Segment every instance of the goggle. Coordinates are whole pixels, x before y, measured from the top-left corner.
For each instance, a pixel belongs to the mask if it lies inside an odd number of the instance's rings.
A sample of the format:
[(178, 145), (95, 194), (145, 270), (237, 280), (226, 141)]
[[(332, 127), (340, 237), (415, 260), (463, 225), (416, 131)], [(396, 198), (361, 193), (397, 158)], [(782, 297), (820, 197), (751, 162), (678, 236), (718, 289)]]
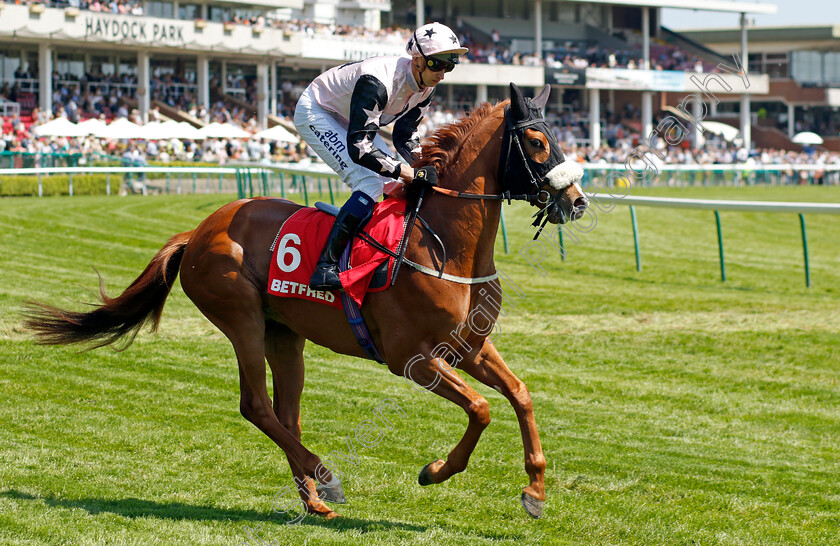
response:
[(455, 64), (449, 61), (433, 57), (425, 57), (427, 67), (432, 71), (437, 72), (443, 70), (448, 73), (455, 69)]
[[(431, 56), (427, 56), (423, 51), (416, 34), (416, 28), (413, 34), (414, 40), (420, 53), (426, 61), (427, 67), (434, 72), (438, 72), (442, 70), (448, 73), (454, 70), (455, 66), (454, 62)], [(458, 58), (457, 54), (453, 56), (456, 60)]]

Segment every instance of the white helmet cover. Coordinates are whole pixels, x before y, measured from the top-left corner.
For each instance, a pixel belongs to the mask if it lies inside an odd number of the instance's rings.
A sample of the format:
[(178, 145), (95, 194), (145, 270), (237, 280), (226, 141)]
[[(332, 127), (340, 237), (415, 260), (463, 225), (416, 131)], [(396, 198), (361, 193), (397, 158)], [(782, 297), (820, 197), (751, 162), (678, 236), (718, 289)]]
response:
[(432, 56), (452, 54), (453, 62), (457, 62), (457, 56), (462, 55), (468, 52), (468, 48), (461, 47), (460, 43), (457, 36), (449, 27), (437, 22), (433, 22), (422, 26), (416, 29), (409, 40), (406, 46), (406, 52), (412, 56), (417, 55)]

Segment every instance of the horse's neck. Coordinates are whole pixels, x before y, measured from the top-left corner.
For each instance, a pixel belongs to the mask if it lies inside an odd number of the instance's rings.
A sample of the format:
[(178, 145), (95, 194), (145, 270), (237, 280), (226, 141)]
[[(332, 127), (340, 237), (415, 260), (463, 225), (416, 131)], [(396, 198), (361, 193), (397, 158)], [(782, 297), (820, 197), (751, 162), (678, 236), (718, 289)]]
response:
[[(434, 203), (434, 219), (429, 220), (445, 245), (451, 268), (466, 276), (482, 276), (493, 272), (493, 253), (501, 212), (501, 202), (497, 200), (478, 200), (438, 196)], [(481, 126), (470, 134), (449, 171), (441, 181), (441, 186), (461, 192), (481, 194), (497, 194), (501, 191), (496, 180), (501, 148), (501, 136), (502, 130), (500, 121), (494, 116), (482, 130)]]

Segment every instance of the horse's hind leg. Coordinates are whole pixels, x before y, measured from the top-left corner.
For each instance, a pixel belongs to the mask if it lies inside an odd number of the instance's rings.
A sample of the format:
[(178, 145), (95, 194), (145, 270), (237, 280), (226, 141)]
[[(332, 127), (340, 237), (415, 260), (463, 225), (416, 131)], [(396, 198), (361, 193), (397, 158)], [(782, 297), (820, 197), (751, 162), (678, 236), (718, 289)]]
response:
[[(301, 437), (300, 412), (300, 399), (304, 384), (304, 370), (303, 351), (305, 339), (280, 324), (266, 322), (265, 345), (266, 357), (272, 372), (274, 398), (273, 403), (274, 412), (280, 424), (288, 430), (300, 441)], [(307, 476), (303, 470), (292, 458), (288, 457), (298, 491), (305, 506), (306, 512), (324, 516), (329, 520), (338, 515), (321, 501), (316, 490), (316, 483), (311, 476)]]
[(486, 340), (473, 361), (461, 363), (460, 367), (471, 376), (502, 393), (509, 401), (514, 408), (519, 424), (523, 440), (525, 459), (525, 468), (531, 483), (523, 489), (522, 503), (529, 515), (536, 518), (541, 517), (545, 494), (544, 476), (546, 465), (534, 415), (531, 397), (527, 387), (507, 366), (501, 356), (493, 345)]
[(409, 362), (402, 371), (404, 376), (419, 385), (460, 406), (467, 414), (469, 420), (467, 428), (462, 438), (449, 454), (446, 461), (437, 460), (427, 465), (421, 470), (418, 480), (421, 485), (443, 482), (453, 475), (466, 469), (470, 457), (483, 431), (490, 424), (489, 405), (485, 399), (467, 384), (463, 380), (445, 361), (439, 358), (435, 358), (414, 363)]
[[(314, 477), (322, 483), (332, 483), (335, 477), (321, 464), (320, 459), (305, 448), (297, 437), (280, 423), (272, 407), (266, 384), (265, 334), (266, 326), (260, 295), (257, 289), (245, 283), (242, 276), (225, 274), (228, 268), (215, 267), (211, 264), (195, 270), (202, 270), (202, 276), (182, 266), (182, 287), (202, 313), (227, 336), (233, 347), (238, 361), (240, 376), (240, 410), (243, 416), (276, 443), (295, 464), (306, 474)], [(231, 279), (230, 283), (219, 283), (218, 278)]]

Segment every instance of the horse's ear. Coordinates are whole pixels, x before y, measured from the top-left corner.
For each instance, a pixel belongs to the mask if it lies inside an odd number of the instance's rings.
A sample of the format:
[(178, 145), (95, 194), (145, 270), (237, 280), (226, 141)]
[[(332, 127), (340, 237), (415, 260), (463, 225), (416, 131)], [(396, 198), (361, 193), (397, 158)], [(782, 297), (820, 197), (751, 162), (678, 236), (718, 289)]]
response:
[(550, 93), (550, 85), (546, 84), (537, 96), (532, 99), (533, 104), (540, 110), (544, 109), (549, 97)]
[(528, 116), (528, 110), (523, 96), (520, 90), (513, 82), (510, 83), (511, 103), (511, 110), (514, 120), (525, 120)]

